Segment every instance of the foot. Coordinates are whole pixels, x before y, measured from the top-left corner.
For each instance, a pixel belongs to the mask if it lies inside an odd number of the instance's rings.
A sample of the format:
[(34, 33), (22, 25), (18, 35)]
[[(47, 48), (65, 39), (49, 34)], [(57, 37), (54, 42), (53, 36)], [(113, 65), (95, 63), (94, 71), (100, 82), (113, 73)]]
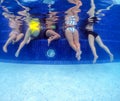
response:
[(48, 47), (50, 45), (51, 41), (52, 40), (48, 39)]
[(82, 56), (77, 56), (79, 57), (76, 57), (79, 62), (81, 58), (81, 57)]
[(111, 63), (114, 59), (114, 57), (112, 53), (110, 56), (110, 61)]
[(15, 41), (13, 39), (12, 44), (15, 44)]
[(3, 46), (3, 50), (6, 54), (7, 52), (7, 47)]
[(79, 62), (81, 58), (82, 51), (77, 51), (76, 53), (76, 57)]
[(19, 56), (19, 52), (16, 52), (15, 55), (15, 57), (18, 57)]
[(93, 63), (97, 63), (96, 62), (98, 58), (98, 56), (95, 56), (93, 60)]

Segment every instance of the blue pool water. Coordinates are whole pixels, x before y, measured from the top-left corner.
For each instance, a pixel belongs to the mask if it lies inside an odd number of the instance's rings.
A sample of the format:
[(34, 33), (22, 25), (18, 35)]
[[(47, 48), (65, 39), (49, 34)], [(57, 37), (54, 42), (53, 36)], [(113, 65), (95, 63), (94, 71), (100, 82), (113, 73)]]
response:
[(0, 63), (0, 101), (119, 101), (120, 99), (120, 78), (120, 63), (115, 63), (97, 64), (89, 65), (85, 64), (77, 65), (47, 65), (20, 64), (4, 63)]
[[(85, 21), (88, 17), (87, 12), (90, 8), (90, 0), (82, 0), (83, 5), (80, 8), (81, 12), (77, 15), (79, 15), (79, 21), (77, 25), (80, 37), (81, 48), (82, 52), (81, 61), (77, 61), (75, 57), (75, 53), (69, 45), (66, 39), (65, 40), (64, 29), (62, 28), (64, 21), (64, 12), (76, 5), (74, 5), (70, 3), (66, 0), (50, 0), (50, 3), (49, 0), (17, 0), (23, 5), (31, 8), (30, 13), (31, 14), (36, 17), (43, 18), (49, 11), (49, 10), (53, 12), (58, 12), (58, 15), (59, 19), (57, 27), (58, 27), (57, 32), (61, 35), (61, 39), (52, 42), (48, 48), (48, 45), (47, 40), (37, 40), (31, 41), (31, 43), (27, 45), (22, 49), (18, 58), (15, 57), (15, 53), (17, 50), (20, 43), (21, 42), (19, 42), (15, 44), (10, 44), (8, 47), (8, 53), (4, 53), (2, 49), (8, 37), (11, 30), (8, 25), (8, 19), (5, 19), (3, 15), (2, 16), (3, 11), (1, 7), (0, 10), (0, 59), (8, 62), (20, 62), (22, 61), (26, 63), (36, 63), (41, 63), (41, 61), (45, 61), (43, 62), (50, 64), (48, 63), (54, 64), (54, 61), (58, 61), (56, 62), (63, 61), (59, 63), (67, 63), (70, 63), (66, 61), (72, 61), (74, 63), (92, 63), (93, 57), (92, 53), (89, 46), (87, 38), (85, 38), (84, 33), (81, 29), (84, 25)], [(119, 21), (120, 15), (120, 11), (117, 9), (120, 9), (120, 4), (119, 0), (94, 0), (95, 2), (96, 7), (96, 11), (99, 10), (104, 9), (102, 13), (104, 14), (104, 16), (98, 15), (102, 18), (100, 22), (95, 24), (94, 28), (95, 32), (99, 33), (105, 45), (107, 45), (109, 49), (110, 49), (114, 56), (114, 62), (119, 61), (120, 61), (120, 36), (120, 30), (119, 32), (120, 25)], [(15, 1), (9, 0), (4, 0), (4, 1), (1, 6), (6, 6), (9, 10), (15, 14), (19, 11), (23, 10)], [(105, 62), (109, 62), (109, 57), (104, 50), (100, 48), (97, 44), (95, 44), (97, 52), (99, 57), (97, 63), (101, 62), (101, 61)], [(24, 24), (22, 30), (26, 31), (26, 24)], [(108, 10), (105, 10), (105, 9), (110, 6), (112, 7)], [(52, 4), (51, 8), (47, 5)], [(54, 51), (49, 51), (49, 50), (53, 50)]]
[[(87, 12), (90, 8), (90, 0), (81, 0), (83, 4), (80, 8), (81, 12), (78, 15), (80, 19), (77, 26), (79, 33), (82, 53), (81, 60), (77, 61), (75, 57), (75, 53), (69, 45), (65, 37), (63, 28), (64, 18), (64, 12), (75, 5), (71, 4), (66, 0), (17, 0), (23, 5), (31, 8), (30, 14), (41, 19), (46, 15), (49, 11), (58, 12), (59, 19), (57, 27), (58, 27), (57, 32), (61, 35), (61, 39), (57, 40), (53, 42), (48, 46), (47, 40), (36, 40), (32, 41), (22, 49), (20, 54), (18, 58), (15, 57), (15, 53), (21, 41), (15, 44), (10, 44), (8, 47), (8, 53), (4, 53), (2, 48), (8, 38), (9, 34), (11, 30), (8, 25), (8, 19), (5, 19), (3, 15), (2, 16), (3, 11), (0, 4), (0, 101), (120, 101), (120, 30), (119, 32), (120, 26), (119, 20), (120, 16), (120, 0), (95, 0), (96, 10), (103, 10), (103, 15), (105, 16), (99, 15), (101, 18), (101, 20), (99, 23), (95, 24), (94, 28), (95, 32), (99, 33), (103, 41), (110, 49), (114, 56), (114, 61), (110, 63), (109, 58), (105, 51), (104, 51), (96, 44), (95, 44), (99, 57), (96, 64), (92, 64), (93, 56), (89, 46), (88, 41), (84, 36), (84, 32), (81, 30), (84, 25), (84, 23), (88, 17)], [(13, 0), (0, 0), (4, 1), (1, 5), (6, 7), (15, 14), (19, 11), (23, 9)], [(26, 23), (23, 27), (23, 32), (27, 31), (26, 30)], [(112, 7), (108, 10), (105, 9), (110, 6)]]

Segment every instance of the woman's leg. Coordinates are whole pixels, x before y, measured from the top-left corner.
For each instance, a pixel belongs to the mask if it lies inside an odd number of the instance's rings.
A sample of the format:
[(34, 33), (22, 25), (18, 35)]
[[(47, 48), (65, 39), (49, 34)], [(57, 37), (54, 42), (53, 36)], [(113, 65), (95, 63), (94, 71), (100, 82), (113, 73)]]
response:
[(113, 55), (108, 48), (102, 41), (100, 37), (101, 36), (97, 36), (96, 39), (95, 39), (99, 46), (105, 50), (109, 55), (110, 57), (110, 61), (112, 62), (114, 58)]
[(76, 52), (76, 57), (79, 61), (81, 59), (81, 55), (82, 51), (81, 50), (81, 46), (79, 40), (79, 34), (77, 30), (75, 29), (74, 33), (73, 34), (73, 39), (76, 47), (77, 53)]
[(3, 47), (3, 50), (6, 54), (7, 52), (7, 48), (10, 43), (16, 38), (16, 34), (12, 33), (10, 33), (10, 35), (8, 39)]
[(16, 57), (18, 57), (21, 50), (28, 41), (30, 36), (30, 30), (28, 29), (25, 35), (25, 36), (24, 40), (20, 43), (19, 47), (15, 54)]
[[(65, 30), (65, 36), (70, 46), (76, 53), (76, 55), (78, 51), (76, 46), (74, 42), (74, 40), (73, 33), (71, 31), (67, 30)], [(76, 58), (77, 58), (77, 57), (76, 56)]]
[(93, 63), (97, 63), (96, 62), (98, 58), (98, 54), (97, 56), (96, 49), (94, 43), (95, 38), (94, 37), (93, 35), (89, 34), (88, 37), (88, 41), (92, 52), (94, 57), (93, 62)]
[(46, 35), (48, 38), (48, 47), (52, 41), (55, 40), (59, 39), (60, 37), (60, 35), (54, 31), (52, 30), (48, 30), (46, 31)]
[(17, 35), (15, 42), (17, 42), (21, 40), (24, 36), (24, 35), (25, 34), (21, 33)]

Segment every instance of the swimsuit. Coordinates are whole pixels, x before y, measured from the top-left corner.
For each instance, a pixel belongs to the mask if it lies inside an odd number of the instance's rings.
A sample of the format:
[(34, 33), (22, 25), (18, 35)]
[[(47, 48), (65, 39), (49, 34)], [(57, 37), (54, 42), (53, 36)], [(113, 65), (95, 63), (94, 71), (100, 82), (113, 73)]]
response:
[(88, 37), (89, 33), (90, 34), (94, 36), (95, 39), (98, 35), (96, 32), (92, 31), (86, 31)]
[(48, 39), (48, 36), (47, 38), (46, 33), (48, 29), (44, 30), (42, 30), (37, 34), (39, 35), (35, 36), (32, 35), (30, 36), (34, 39)]
[(65, 24), (69, 26), (65, 29), (67, 30), (73, 33), (74, 33), (76, 29), (75, 25), (77, 25), (77, 24), (76, 20), (74, 16), (69, 16), (68, 20), (64, 23), (67, 23)]
[(30, 20), (29, 23), (30, 36), (33, 38), (39, 37), (38, 36), (40, 32), (41, 27), (40, 24), (39, 19), (35, 18), (34, 18)]
[[(87, 36), (90, 34), (94, 36), (95, 39), (98, 35), (97, 33), (93, 31), (93, 27), (95, 22), (97, 21), (97, 17), (91, 17), (93, 18), (89, 18), (93, 20), (89, 22), (89, 20), (87, 25), (86, 28), (86, 32), (84, 32), (88, 35)], [(87, 26), (88, 26), (88, 27), (87, 28)]]

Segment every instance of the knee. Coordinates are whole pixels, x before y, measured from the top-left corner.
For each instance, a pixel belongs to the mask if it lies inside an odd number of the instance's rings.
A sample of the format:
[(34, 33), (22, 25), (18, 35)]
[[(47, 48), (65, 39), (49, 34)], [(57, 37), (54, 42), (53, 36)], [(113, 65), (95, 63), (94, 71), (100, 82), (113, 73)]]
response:
[(91, 47), (95, 47), (94, 42), (93, 43), (89, 42), (89, 46)]
[(69, 42), (70, 47), (71, 46), (74, 46), (74, 42)]
[(79, 40), (74, 40), (74, 43), (78, 45), (80, 44)]
[(104, 48), (106, 46), (103, 44), (98, 45), (102, 48)]
[(93, 50), (97, 49), (96, 48), (94, 44), (89, 44), (90, 48)]
[(18, 37), (14, 34), (14, 36), (13, 34), (10, 38), (14, 40)]
[(21, 37), (25, 36), (23, 35), (25, 34), (21, 33)]
[(62, 37), (58, 34), (57, 33), (57, 38), (61, 38)]

